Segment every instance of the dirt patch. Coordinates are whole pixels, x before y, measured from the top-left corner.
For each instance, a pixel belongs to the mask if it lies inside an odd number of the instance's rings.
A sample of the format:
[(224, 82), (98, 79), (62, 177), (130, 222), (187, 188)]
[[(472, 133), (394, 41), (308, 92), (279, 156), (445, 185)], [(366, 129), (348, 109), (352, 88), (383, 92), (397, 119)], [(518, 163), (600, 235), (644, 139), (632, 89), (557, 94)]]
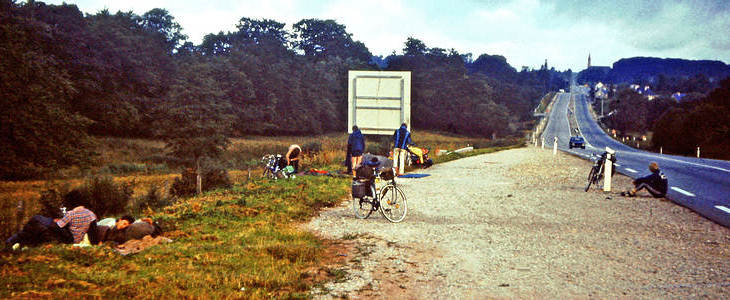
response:
[(605, 193), (596, 187), (584, 193), (585, 179), (592, 163), (564, 154), (552, 156), (551, 151), (525, 148), (466, 158), (434, 166), (427, 171), (432, 176), (398, 181), (408, 198), (409, 213), (404, 222), (393, 224), (376, 214), (365, 220), (355, 219), (348, 201), (339, 207), (323, 211), (307, 227), (329, 238), (351, 240), (354, 244), (339, 281), (323, 285), (329, 291), (315, 295), (321, 298), (390, 298), (413, 299), (511, 298), (645, 298), (690, 297), (727, 298), (730, 279), (730, 230), (669, 201), (647, 197), (627, 198), (618, 193), (631, 187), (631, 178), (616, 175), (613, 182), (614, 192)]

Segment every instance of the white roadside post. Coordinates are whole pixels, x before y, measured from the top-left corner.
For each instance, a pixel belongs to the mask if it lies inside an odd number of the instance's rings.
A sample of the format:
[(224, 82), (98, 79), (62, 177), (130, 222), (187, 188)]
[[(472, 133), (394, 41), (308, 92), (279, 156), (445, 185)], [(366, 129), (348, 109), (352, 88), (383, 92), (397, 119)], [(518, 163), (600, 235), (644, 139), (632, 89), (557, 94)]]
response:
[(541, 140), (541, 148), (544, 149), (545, 147), (545, 142), (544, 138), (542, 139)]
[(604, 180), (603, 191), (606, 192), (610, 192), (611, 190), (611, 185), (612, 177), (611, 179), (612, 170), (613, 166), (611, 158), (615, 155), (615, 151), (608, 147), (606, 147), (607, 156), (606, 157), (604, 164)]
[(697, 158), (700, 158), (700, 147), (697, 147)]
[(554, 137), (553, 154), (554, 155), (556, 155), (557, 154), (557, 150), (558, 140), (557, 136), (555, 137)]
[(663, 154), (663, 147), (660, 147), (660, 154)]

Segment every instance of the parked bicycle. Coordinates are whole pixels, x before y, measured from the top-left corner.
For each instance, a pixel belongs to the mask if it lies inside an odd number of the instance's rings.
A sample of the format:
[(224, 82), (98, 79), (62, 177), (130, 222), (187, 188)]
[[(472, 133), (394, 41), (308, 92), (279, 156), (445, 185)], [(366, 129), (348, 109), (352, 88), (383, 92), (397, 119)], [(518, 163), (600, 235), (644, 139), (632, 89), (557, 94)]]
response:
[[(589, 173), (588, 178), (588, 182), (585, 188), (586, 193), (592, 184), (597, 186), (603, 178), (604, 174), (604, 170), (605, 160), (608, 154), (606, 151), (602, 155), (591, 154), (591, 159), (594, 163)], [(611, 160), (614, 165), (616, 161), (616, 156), (612, 154)], [(611, 173), (612, 177), (615, 173), (615, 166)]]
[[(407, 213), (407, 204), (405, 195), (395, 182), (395, 169), (391, 168), (381, 172), (378, 168), (373, 168), (373, 177), (366, 179), (357, 179), (353, 180), (352, 192), (353, 198), (353, 209), (357, 217), (361, 219), (367, 218), (375, 211), (379, 211), (388, 221), (396, 223), (403, 221)], [(382, 181), (388, 182), (381, 188), (377, 188), (376, 183)]]
[(288, 178), (293, 177), (293, 167), (287, 165), (283, 155), (279, 154), (268, 154), (263, 156), (261, 161), (264, 165), (264, 169), (262, 173), (262, 178), (269, 178), (275, 180), (281, 178)]

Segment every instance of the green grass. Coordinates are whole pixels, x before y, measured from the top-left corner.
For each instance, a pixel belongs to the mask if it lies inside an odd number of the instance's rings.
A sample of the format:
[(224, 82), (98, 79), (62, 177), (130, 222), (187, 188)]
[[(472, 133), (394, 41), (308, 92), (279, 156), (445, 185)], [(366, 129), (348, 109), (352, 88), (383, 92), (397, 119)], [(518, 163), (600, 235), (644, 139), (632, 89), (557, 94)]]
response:
[[(185, 198), (149, 215), (161, 223), (167, 237), (173, 239), (172, 243), (152, 247), (140, 253), (128, 256), (117, 255), (109, 246), (77, 248), (66, 245), (48, 245), (12, 253), (0, 252), (0, 298), (18, 297), (23, 298), (83, 298), (100, 297), (123, 298), (307, 298), (311, 287), (322, 284), (323, 279), (310, 276), (313, 270), (325, 270), (330, 276), (329, 280), (343, 280), (346, 274), (341, 269), (325, 266), (325, 241), (298, 227), (302, 223), (308, 221), (322, 208), (332, 206), (349, 197), (350, 183), (348, 179), (324, 177), (300, 176), (293, 180), (270, 181), (257, 179), (246, 181), (245, 173), (237, 172), (238, 183), (231, 189), (214, 191), (198, 197)], [(520, 139), (492, 141), (485, 139), (470, 139), (421, 133), (421, 143), (434, 148), (440, 147), (452, 149), (470, 144), (478, 148), (473, 152), (432, 157), (436, 163), (518, 147), (524, 142)], [(341, 136), (323, 142), (323, 154), (313, 161), (326, 170), (340, 170), (339, 161), (345, 154), (336, 152)], [(3, 211), (12, 212), (14, 202), (7, 200), (41, 187), (43, 182), (19, 184), (6, 183), (8, 199), (2, 202)]]
[(66, 245), (48, 245), (13, 253), (4, 252), (0, 256), (1, 287), (0, 298), (15, 297), (94, 297), (99, 296), (117, 298), (137, 297), (148, 298), (236, 298), (307, 297), (309, 289), (316, 283), (308, 279), (308, 270), (317, 267), (323, 256), (323, 243), (319, 238), (298, 228), (297, 224), (312, 218), (321, 207), (333, 206), (349, 194), (349, 182), (345, 179), (303, 176), (293, 180), (266, 181), (258, 180), (236, 185), (232, 189), (212, 192), (200, 197), (185, 199), (152, 216), (162, 224), (173, 243), (155, 246), (140, 253), (128, 256), (120, 256), (107, 246), (76, 248)]

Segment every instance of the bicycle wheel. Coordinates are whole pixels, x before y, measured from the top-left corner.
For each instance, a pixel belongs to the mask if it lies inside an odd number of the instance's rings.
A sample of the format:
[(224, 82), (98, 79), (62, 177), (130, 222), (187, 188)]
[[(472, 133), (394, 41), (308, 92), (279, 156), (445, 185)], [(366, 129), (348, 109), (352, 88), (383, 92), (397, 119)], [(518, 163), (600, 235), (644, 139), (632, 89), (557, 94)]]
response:
[(589, 173), (588, 178), (588, 182), (585, 188), (585, 192), (587, 192), (589, 189), (591, 184), (593, 183), (594, 179), (595, 178), (593, 178), (596, 171), (596, 168), (594, 167), (592, 167), (590, 172)]
[(369, 198), (366, 196), (367, 197), (359, 198), (354, 198), (352, 199), (353, 205), (353, 210), (355, 214), (356, 217), (360, 219), (365, 219), (369, 217), (373, 210), (372, 207), (372, 202), (366, 198)]
[(264, 178), (269, 178), (271, 173), (270, 169), (268, 168), (264, 168), (264, 172), (263, 170), (261, 177)]
[(383, 216), (391, 222), (397, 223), (402, 221), (405, 217), (407, 213), (407, 204), (405, 195), (400, 189), (393, 185), (389, 184), (382, 188), (380, 195), (380, 211)]

